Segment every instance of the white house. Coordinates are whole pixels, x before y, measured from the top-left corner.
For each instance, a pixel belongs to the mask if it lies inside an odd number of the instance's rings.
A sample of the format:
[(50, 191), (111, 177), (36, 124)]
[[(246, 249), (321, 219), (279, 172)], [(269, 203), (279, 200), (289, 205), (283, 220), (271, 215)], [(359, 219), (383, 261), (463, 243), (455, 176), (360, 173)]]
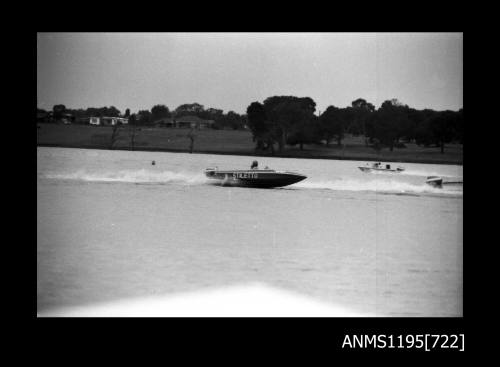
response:
[(94, 125), (109, 125), (113, 126), (119, 124), (128, 124), (128, 118), (112, 117), (90, 117), (89, 122), (89, 124)]
[(100, 117), (90, 117), (89, 122), (90, 125), (100, 125)]

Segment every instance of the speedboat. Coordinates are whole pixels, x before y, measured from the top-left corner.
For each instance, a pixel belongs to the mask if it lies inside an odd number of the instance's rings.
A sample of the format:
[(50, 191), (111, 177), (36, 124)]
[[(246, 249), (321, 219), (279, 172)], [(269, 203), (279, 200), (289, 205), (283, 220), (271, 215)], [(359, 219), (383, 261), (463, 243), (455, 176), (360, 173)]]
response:
[(366, 166), (362, 166), (358, 167), (361, 171), (366, 172), (376, 171), (391, 172), (399, 173), (405, 170), (404, 168), (399, 166), (395, 168), (391, 168), (391, 164), (387, 164), (383, 165), (379, 162), (371, 164), (370, 166), (367, 162)]
[(444, 184), (445, 185), (463, 185), (463, 181), (443, 181), (443, 178), (438, 176), (428, 176), (426, 182), (428, 184), (432, 186), (438, 188), (442, 188)]
[(207, 168), (204, 173), (208, 178), (220, 181), (222, 185), (266, 188), (281, 187), (290, 185), (306, 179), (306, 176), (298, 173), (286, 171), (278, 171), (266, 168), (266, 169), (233, 170), (220, 170), (217, 168)]

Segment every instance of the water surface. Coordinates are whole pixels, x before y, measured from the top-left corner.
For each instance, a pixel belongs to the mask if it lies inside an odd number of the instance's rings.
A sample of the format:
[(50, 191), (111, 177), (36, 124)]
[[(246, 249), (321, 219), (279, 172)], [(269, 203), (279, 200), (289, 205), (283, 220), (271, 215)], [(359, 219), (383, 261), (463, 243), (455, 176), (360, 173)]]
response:
[(37, 153), (37, 195), (38, 313), (56, 307), (78, 305), (144, 296), (169, 294), (257, 282), (299, 293), (321, 301), (380, 316), (462, 316), (462, 253), (463, 187), (433, 188), (424, 183), (427, 176), (439, 175), (451, 181), (463, 179), (463, 167), (451, 165), (403, 164), (407, 171), (397, 174), (361, 172), (357, 167), (366, 162), (280, 158), (259, 158), (259, 166), (304, 173), (309, 179), (285, 188), (265, 189), (226, 187), (210, 184), (202, 172), (207, 167), (248, 169), (255, 157), (176, 153), (113, 151), (38, 147)]

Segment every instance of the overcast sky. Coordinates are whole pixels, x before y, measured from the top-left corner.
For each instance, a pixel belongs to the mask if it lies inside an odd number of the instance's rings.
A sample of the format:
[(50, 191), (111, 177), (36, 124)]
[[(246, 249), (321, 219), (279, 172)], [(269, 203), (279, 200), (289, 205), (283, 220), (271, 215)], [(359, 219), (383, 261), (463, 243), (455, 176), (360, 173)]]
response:
[(38, 107), (48, 109), (57, 104), (63, 104), (68, 108), (114, 106), (123, 112), (129, 107), (133, 113), (141, 109), (149, 109), (156, 104), (165, 104), (172, 110), (181, 104), (197, 102), (204, 106), (244, 113), (250, 103), (275, 95), (292, 95), (300, 97), (310, 97), (317, 103), (317, 110), (323, 111), (330, 105), (345, 107), (358, 98), (364, 98), (378, 108), (383, 101), (394, 98), (417, 109), (456, 110), (463, 107), (463, 33), (180, 33), (39, 33), (37, 43), (37, 87)]

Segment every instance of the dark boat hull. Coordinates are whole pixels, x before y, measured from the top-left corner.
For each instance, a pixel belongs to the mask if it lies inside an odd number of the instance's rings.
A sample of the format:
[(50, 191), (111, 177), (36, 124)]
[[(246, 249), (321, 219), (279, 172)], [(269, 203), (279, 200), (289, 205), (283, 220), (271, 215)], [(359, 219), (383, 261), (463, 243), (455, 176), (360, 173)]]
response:
[(248, 187), (265, 188), (281, 187), (290, 185), (301, 181), (308, 177), (292, 172), (280, 172), (272, 170), (230, 170), (224, 171), (212, 169), (207, 169), (205, 172), (206, 176), (211, 179), (216, 180), (223, 185)]

